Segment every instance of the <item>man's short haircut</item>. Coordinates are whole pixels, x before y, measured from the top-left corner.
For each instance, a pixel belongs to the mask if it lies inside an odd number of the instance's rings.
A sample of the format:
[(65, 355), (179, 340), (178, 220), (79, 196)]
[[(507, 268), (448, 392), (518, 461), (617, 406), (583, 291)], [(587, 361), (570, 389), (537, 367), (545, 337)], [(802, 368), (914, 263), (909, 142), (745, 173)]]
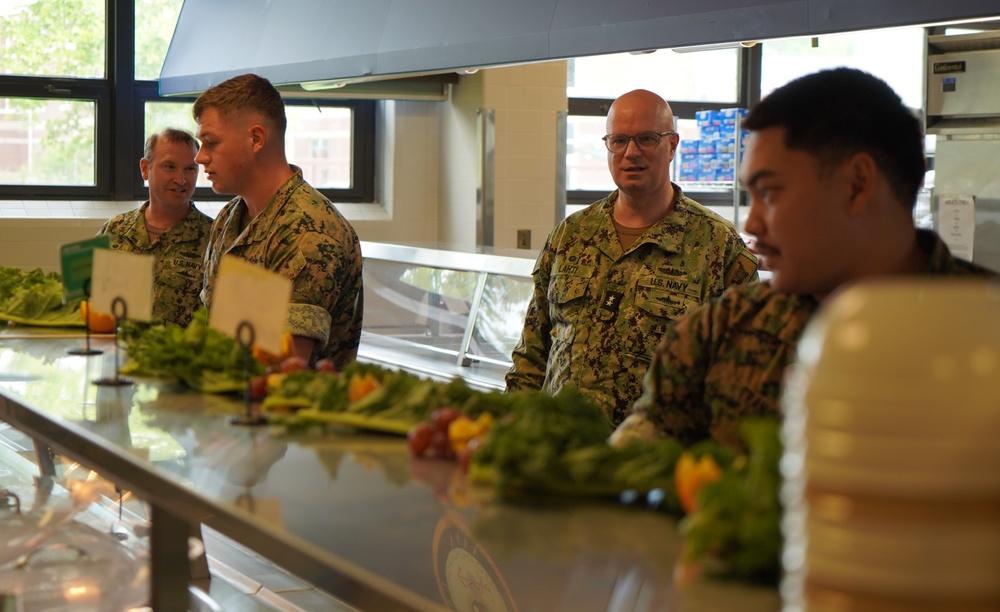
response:
[(908, 206), (913, 207), (926, 170), (921, 126), (916, 116), (884, 81), (858, 69), (839, 68), (817, 72), (798, 78), (773, 91), (752, 108), (743, 122), (744, 128), (755, 131), (775, 127), (785, 128), (785, 145), (790, 149), (804, 151), (817, 157), (823, 169), (829, 169), (859, 152), (869, 153), (886, 177), (895, 196)]
[(185, 130), (174, 128), (167, 128), (159, 132), (151, 134), (145, 142), (143, 158), (148, 162), (152, 162), (157, 144), (161, 139), (168, 142), (189, 144), (197, 154), (200, 146), (194, 135)]
[(279, 93), (267, 79), (254, 74), (244, 74), (227, 80), (203, 92), (197, 99), (193, 107), (193, 115), (196, 121), (207, 109), (214, 109), (224, 118), (240, 112), (255, 111), (261, 114), (272, 122), (282, 136), (285, 132), (287, 124), (284, 104)]

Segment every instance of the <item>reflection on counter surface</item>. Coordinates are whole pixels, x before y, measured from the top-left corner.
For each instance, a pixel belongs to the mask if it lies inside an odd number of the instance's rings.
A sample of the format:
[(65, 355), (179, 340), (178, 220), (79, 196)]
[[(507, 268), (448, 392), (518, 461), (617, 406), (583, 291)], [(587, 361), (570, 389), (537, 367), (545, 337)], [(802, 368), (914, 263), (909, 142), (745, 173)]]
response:
[(62, 338), (12, 339), (0, 333), (0, 367), (10, 377), (0, 382), (0, 417), (40, 438), (51, 437), (54, 447), (185, 522), (209, 525), (359, 609), (554, 610), (773, 610), (779, 606), (775, 589), (698, 580), (681, 586), (673, 579), (680, 541), (674, 520), (641, 507), (547, 499), (513, 502), (493, 499), (491, 492), (468, 487), (461, 469), (451, 462), (411, 458), (403, 438), (353, 433), (278, 435), (269, 429), (230, 425), (228, 417), (242, 410), (240, 398), (196, 394), (159, 381), (138, 379), (133, 387), (98, 389), (89, 381), (113, 361), (113, 344), (104, 338), (96, 342), (106, 353), (86, 359), (65, 354), (79, 340)]

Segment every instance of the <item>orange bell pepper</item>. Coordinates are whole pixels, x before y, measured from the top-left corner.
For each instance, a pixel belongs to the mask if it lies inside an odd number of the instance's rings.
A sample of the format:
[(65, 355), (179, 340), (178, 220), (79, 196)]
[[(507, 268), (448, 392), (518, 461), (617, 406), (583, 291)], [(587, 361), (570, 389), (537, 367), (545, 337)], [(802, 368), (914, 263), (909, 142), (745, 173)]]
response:
[(710, 455), (704, 455), (697, 460), (689, 453), (685, 452), (680, 457), (675, 467), (675, 487), (682, 507), (686, 513), (690, 513), (697, 508), (697, 494), (703, 485), (716, 481), (721, 477), (722, 473), (721, 469)]
[(80, 302), (80, 312), (81, 316), (90, 331), (97, 333), (109, 333), (114, 331), (117, 324), (117, 320), (115, 316), (111, 314), (103, 313), (92, 310), (88, 301), (85, 300)]
[(353, 374), (348, 384), (348, 401), (351, 403), (358, 401), (382, 385), (379, 382), (372, 373), (368, 372), (362, 376), (358, 374)]

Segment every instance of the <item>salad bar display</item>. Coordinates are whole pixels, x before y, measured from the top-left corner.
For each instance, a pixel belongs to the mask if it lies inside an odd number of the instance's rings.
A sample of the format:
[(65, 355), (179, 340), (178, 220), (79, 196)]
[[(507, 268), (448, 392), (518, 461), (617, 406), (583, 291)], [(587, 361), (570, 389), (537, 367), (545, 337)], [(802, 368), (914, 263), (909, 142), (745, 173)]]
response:
[[(743, 425), (744, 448), (732, 449), (708, 442), (685, 448), (673, 441), (609, 446), (612, 427), (600, 410), (571, 388), (558, 393), (501, 393), (495, 380), (506, 368), (504, 353), (516, 338), (515, 310), (501, 305), (531, 286), (520, 263), (506, 258), (479, 262), (491, 272), (444, 273), (437, 259), (420, 252), (421, 266), (392, 262), (395, 252), (366, 263), (374, 298), (357, 360), (339, 371), (323, 360), (311, 367), (301, 359), (245, 347), (209, 326), (206, 312), (198, 312), (186, 328), (123, 321), (114, 336), (95, 336), (96, 356), (74, 355), (88, 321), (93, 332), (99, 315), (73, 303), (72, 315), (34, 314), (34, 321), (66, 315), (63, 329), (11, 318), (0, 332), (0, 418), (36, 441), (41, 472), (46, 448), (83, 465), (147, 503), (151, 510), (149, 604), (160, 610), (186, 605), (187, 535), (204, 524), (359, 610), (773, 610), (779, 608), (779, 435), (774, 421), (748, 421)], [(56, 278), (32, 274), (2, 277), (2, 303), (45, 303), (19, 289), (26, 285), (41, 296)], [(92, 381), (121, 371), (133, 384), (103, 388)], [(248, 407), (263, 417), (264, 425), (233, 424)], [(423, 328), (419, 313), (400, 323), (429, 304), (435, 305), (434, 323)]]
[[(260, 428), (231, 425), (229, 417), (243, 409), (240, 393), (206, 393), (187, 387), (181, 379), (136, 376), (136, 386), (110, 390), (96, 388), (89, 379), (112, 366), (115, 348), (109, 337), (96, 340), (104, 355), (83, 358), (65, 352), (79, 340), (44, 336), (25, 340), (21, 328), (16, 339), (0, 338), (0, 362), (12, 377), (0, 383), (0, 417), (47, 445), (89, 466), (151, 504), (153, 519), (186, 531), (191, 524), (207, 524), (359, 609), (472, 609), (460, 602), (500, 600), (508, 610), (606, 609), (632, 575), (652, 597), (621, 609), (712, 609), (731, 604), (750, 611), (776, 608), (777, 527), (776, 430), (764, 422), (751, 428), (746, 454), (710, 445), (685, 450), (670, 442), (614, 449), (605, 443), (610, 428), (598, 411), (573, 393), (509, 395), (471, 390), (462, 381), (438, 382), (373, 364), (356, 363), (341, 373), (306, 369), (271, 374), (266, 396), (258, 402), (272, 422)], [(742, 577), (743, 581), (719, 581), (709, 576), (678, 583), (677, 569), (701, 565), (703, 573)], [(686, 494), (703, 476), (700, 470), (680, 469), (688, 463), (719, 465), (718, 480)], [(157, 589), (157, 545), (153, 541), (152, 582)], [(685, 516), (681, 496), (697, 500)]]

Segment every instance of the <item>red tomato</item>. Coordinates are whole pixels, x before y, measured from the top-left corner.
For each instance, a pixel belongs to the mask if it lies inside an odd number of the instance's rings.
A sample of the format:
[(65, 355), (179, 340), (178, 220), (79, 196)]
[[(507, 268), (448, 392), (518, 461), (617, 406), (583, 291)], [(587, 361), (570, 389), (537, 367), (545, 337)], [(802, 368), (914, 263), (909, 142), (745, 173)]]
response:
[(319, 372), (326, 372), (336, 374), (337, 370), (332, 360), (328, 358), (324, 358), (317, 361), (314, 367), (315, 370)]
[(453, 457), (453, 452), (447, 434), (447, 430), (434, 429), (431, 436), (430, 443), (430, 450), (433, 457), (441, 459), (449, 459)]
[(286, 358), (281, 362), (280, 369), (281, 373), (288, 373), (303, 370), (308, 368), (308, 362), (304, 358), (296, 356), (291, 356)]
[(263, 399), (267, 393), (267, 375), (253, 377), (250, 382), (250, 389), (251, 399), (256, 400)]
[(430, 419), (433, 429), (447, 433), (448, 427), (454, 420), (458, 418), (461, 414), (458, 410), (452, 407), (442, 407), (433, 411), (430, 415)]
[(412, 455), (416, 457), (423, 457), (430, 446), (433, 433), (429, 422), (424, 421), (413, 426), (409, 429), (407, 437), (408, 447)]

